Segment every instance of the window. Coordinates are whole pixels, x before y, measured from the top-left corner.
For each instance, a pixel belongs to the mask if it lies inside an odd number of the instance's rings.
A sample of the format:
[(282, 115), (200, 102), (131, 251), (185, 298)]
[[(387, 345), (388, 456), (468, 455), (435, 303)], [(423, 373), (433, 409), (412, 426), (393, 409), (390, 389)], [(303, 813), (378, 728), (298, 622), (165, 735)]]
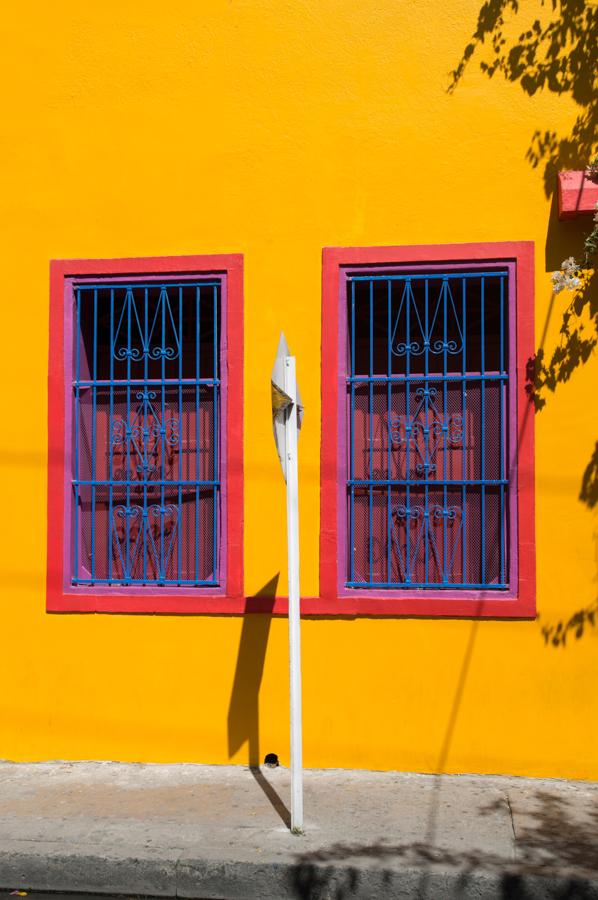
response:
[[(337, 335), (324, 324), (323, 353), (336, 344), (335, 413), (339, 439), (331, 442), (325, 416), (321, 465), (330, 466), (329, 447), (336, 442), (336, 588), (339, 600), (352, 598), (358, 609), (396, 612), (513, 615), (529, 609), (530, 559), (521, 560), (520, 546), (527, 546), (534, 527), (530, 519), (529, 451), (533, 424), (517, 352), (530, 337), (529, 318), (516, 313), (528, 289), (529, 245), (507, 245), (505, 255), (497, 255), (501, 245), (476, 245), (473, 255), (461, 248), (398, 248), (394, 250), (325, 251), (324, 317), (334, 301)], [(330, 566), (325, 529), (331, 521), (322, 499), (322, 565)], [(321, 569), (322, 582), (331, 587), (331, 574)], [(323, 358), (323, 378), (330, 367)], [(507, 250), (519, 248), (515, 260)]]
[(509, 387), (507, 311), (508, 271), (502, 267), (448, 267), (436, 270), (410, 268), (398, 271), (347, 274), (348, 338), (349, 345), (347, 373), (349, 471), (347, 481), (349, 544), (347, 586), (394, 588), (459, 587), (505, 589), (509, 584), (508, 532), (510, 504), (508, 463)]
[[(206, 268), (206, 258), (184, 258), (170, 271), (170, 260), (122, 261), (55, 264), (54, 288), (62, 293), (64, 317), (62, 376), (64, 396), (64, 488), (62, 568), (60, 597), (49, 590), (50, 608), (190, 611), (214, 608), (209, 597), (240, 592), (239, 523), (230, 521), (232, 486), (234, 512), (238, 516), (238, 423), (229, 417), (239, 415), (241, 354), (231, 363), (230, 352), (239, 342), (240, 265), (235, 257), (213, 258), (217, 266)], [(51, 378), (50, 405), (58, 402)], [(49, 517), (49, 548), (53, 550), (51, 521)], [(237, 473), (230, 479), (231, 461)]]
[(219, 586), (220, 452), (220, 329), (221, 279), (141, 279), (110, 282), (94, 279), (73, 282), (75, 323), (75, 375), (73, 385), (73, 585), (128, 585)]

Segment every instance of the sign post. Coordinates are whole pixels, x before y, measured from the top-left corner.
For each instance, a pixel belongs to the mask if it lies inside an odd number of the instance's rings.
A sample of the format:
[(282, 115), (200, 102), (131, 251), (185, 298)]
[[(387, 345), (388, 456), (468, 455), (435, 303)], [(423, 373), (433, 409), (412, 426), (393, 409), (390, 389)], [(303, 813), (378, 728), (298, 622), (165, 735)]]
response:
[(281, 335), (272, 375), (272, 409), (274, 437), (286, 484), (288, 573), (288, 601), (290, 676), (290, 738), (291, 760), (291, 829), (293, 833), (303, 833), (302, 717), (301, 682), (299, 550), (298, 487), (297, 445), (298, 433), (302, 423), (303, 409), (297, 384), (295, 358), (291, 356), (284, 335)]

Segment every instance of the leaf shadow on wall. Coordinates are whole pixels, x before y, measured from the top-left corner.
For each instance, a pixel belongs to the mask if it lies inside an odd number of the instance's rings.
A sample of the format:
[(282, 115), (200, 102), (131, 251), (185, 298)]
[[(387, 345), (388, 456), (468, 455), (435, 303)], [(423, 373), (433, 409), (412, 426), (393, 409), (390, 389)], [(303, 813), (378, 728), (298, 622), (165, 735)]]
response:
[[(544, 91), (561, 96), (570, 96), (577, 108), (576, 119), (567, 134), (536, 129), (525, 156), (534, 168), (542, 167), (545, 195), (552, 198), (545, 250), (546, 271), (550, 272), (560, 267), (562, 260), (572, 255), (578, 258), (582, 251), (585, 235), (591, 230), (590, 217), (564, 222), (559, 221), (556, 191), (556, 175), (560, 170), (585, 168), (596, 149), (598, 125), (598, 70), (596, 66), (596, 47), (598, 43), (598, 7), (580, 0), (541, 0), (541, 7), (549, 13), (533, 21), (527, 29), (518, 34), (513, 28), (526, 6), (517, 0), (489, 0), (480, 7), (475, 30), (451, 76), (448, 92), (453, 92), (461, 80), (467, 66), (477, 52), (483, 54), (478, 66), (489, 79), (499, 75), (511, 82), (517, 82), (528, 97)], [(598, 293), (594, 280), (570, 303), (564, 302), (558, 342), (553, 349), (545, 348), (543, 339), (535, 355), (528, 363), (528, 386), (538, 412), (546, 404), (546, 391), (554, 392), (558, 383), (567, 382), (577, 368), (585, 363), (598, 343)]]
[(595, 148), (598, 123), (598, 101), (596, 61), (596, 47), (598, 43), (598, 7), (583, 0), (541, 0), (542, 13), (517, 34), (517, 15), (521, 19), (530, 6), (517, 0), (487, 0), (480, 8), (475, 30), (451, 76), (449, 92), (454, 91), (461, 79), (468, 64), (476, 53), (486, 51), (478, 65), (488, 79), (501, 74), (507, 81), (517, 82), (528, 97), (543, 91), (571, 97), (576, 106), (576, 115), (572, 127), (564, 134), (552, 129), (536, 128), (525, 157), (534, 168), (542, 167), (545, 193), (548, 198), (553, 193), (556, 173), (562, 169), (579, 168), (587, 164)]
[[(247, 598), (235, 673), (227, 720), (228, 728), (228, 749), (230, 759), (247, 743), (249, 769), (256, 781), (284, 823), (290, 828), (290, 812), (260, 769), (261, 753), (260, 741), (259, 696), (262, 680), (274, 605), (279, 579), (279, 572), (253, 596)], [(260, 612), (254, 612), (258, 600)]]
[[(588, 362), (598, 346), (598, 279), (592, 278), (581, 292), (561, 302), (563, 294), (553, 295), (542, 340), (533, 358), (528, 361), (526, 388), (534, 404), (535, 413), (540, 414), (560, 385), (567, 383), (584, 364)], [(595, 628), (598, 623), (598, 597), (588, 605), (576, 608), (570, 614), (555, 622), (540, 622), (541, 634), (547, 647), (566, 647), (568, 638), (581, 639), (589, 628)], [(581, 478), (578, 495), (578, 500), (590, 510), (594, 510), (598, 502), (598, 441), (596, 441)], [(553, 308), (559, 302), (562, 308), (558, 336), (552, 347), (545, 345), (549, 318)], [(555, 230), (550, 241), (561, 259), (566, 257), (565, 241), (569, 239), (566, 234), (560, 243)], [(564, 231), (569, 223), (560, 223)], [(594, 581), (598, 580), (598, 572), (594, 572)]]
[[(572, 99), (576, 107), (575, 119), (569, 131), (562, 134), (553, 129), (536, 128), (525, 155), (531, 166), (542, 170), (545, 195), (552, 198), (545, 249), (546, 272), (557, 270), (568, 256), (581, 257), (586, 236), (592, 228), (589, 216), (566, 222), (559, 221), (555, 178), (560, 170), (585, 168), (596, 151), (598, 126), (598, 70), (596, 66), (596, 47), (598, 43), (598, 7), (583, 0), (541, 0), (542, 13), (517, 34), (517, 20), (529, 7), (517, 0), (487, 0), (480, 8), (474, 32), (451, 76), (448, 92), (455, 90), (474, 55), (481, 54), (479, 68), (489, 79), (497, 75), (519, 85), (528, 97), (545, 91)], [(596, 278), (592, 278), (581, 292), (568, 301), (569, 294), (552, 295), (539, 347), (527, 366), (527, 389), (537, 414), (544, 408), (550, 395), (588, 361), (598, 344), (598, 293)], [(555, 624), (541, 624), (542, 634), (547, 646), (564, 647), (570, 634), (580, 639), (588, 628), (598, 624), (598, 599)], [(597, 441), (581, 480), (579, 500), (591, 510), (598, 502), (598, 445)], [(552, 347), (546, 345), (549, 322), (555, 306), (560, 307), (561, 318), (557, 340)]]

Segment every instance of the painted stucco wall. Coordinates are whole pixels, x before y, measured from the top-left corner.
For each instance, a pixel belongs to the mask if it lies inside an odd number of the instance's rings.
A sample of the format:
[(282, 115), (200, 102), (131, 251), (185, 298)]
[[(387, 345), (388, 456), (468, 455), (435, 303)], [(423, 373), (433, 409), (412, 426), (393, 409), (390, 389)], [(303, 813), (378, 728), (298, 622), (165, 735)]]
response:
[[(0, 615), (3, 665), (0, 698), (0, 757), (18, 760), (101, 758), (156, 761), (246, 762), (272, 750), (288, 763), (287, 625), (285, 619), (191, 616), (50, 615), (45, 613), (48, 277), (49, 259), (238, 252), (245, 255), (245, 589), (251, 596), (281, 572), (277, 591), (286, 594), (284, 492), (271, 433), (269, 375), (281, 327), (296, 357), (306, 412), (300, 447), (302, 592), (318, 594), (321, 247), (532, 239), (536, 245), (536, 340), (550, 354), (557, 345), (567, 294), (552, 299), (547, 272), (581, 246), (583, 227), (577, 221), (559, 224), (544, 186), (543, 163), (534, 168), (525, 157), (535, 128), (568, 131), (579, 109), (567, 94), (525, 93), (519, 83), (484, 76), (474, 59), (452, 94), (446, 88), (478, 19), (475, 0), (382, 0), (220, 0), (88, 4), (61, 2), (6, 9), (0, 61), (4, 100), (0, 121), (1, 173), (2, 318), (0, 466), (5, 526), (0, 544)], [(596, 592), (596, 519), (578, 494), (596, 439), (596, 359), (594, 355), (561, 384), (536, 416), (538, 621), (377, 619), (303, 621), (305, 764), (324, 766), (509, 773), (598, 778), (598, 631), (587, 621), (579, 640), (570, 629), (565, 647), (546, 643), (542, 632), (594, 603)]]

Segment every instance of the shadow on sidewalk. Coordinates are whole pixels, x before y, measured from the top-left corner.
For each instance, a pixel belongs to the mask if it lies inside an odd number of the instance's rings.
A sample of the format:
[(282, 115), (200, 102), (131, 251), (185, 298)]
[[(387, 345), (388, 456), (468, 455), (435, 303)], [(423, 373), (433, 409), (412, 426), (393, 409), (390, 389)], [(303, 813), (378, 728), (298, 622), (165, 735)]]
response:
[[(279, 578), (279, 572), (253, 596), (247, 598), (232, 692), (228, 713), (228, 753), (231, 758), (247, 743), (249, 767), (254, 778), (275, 810), (286, 826), (290, 828), (290, 813), (274, 788), (260, 770), (261, 759), (259, 717), (259, 694), (261, 686), (274, 605)], [(254, 602), (259, 597), (262, 613), (250, 612)]]
[[(338, 900), (363, 895), (372, 879), (372, 868), (363, 868), (363, 862), (376, 860), (380, 864), (374, 871), (377, 887), (387, 896), (395, 896), (394, 891), (405, 886), (404, 874), (407, 869), (414, 873), (409, 896), (423, 900), (478, 896), (476, 882), (484, 888), (483, 895), (512, 900), (531, 900), (540, 896), (557, 900), (590, 900), (598, 895), (598, 805), (585, 801), (582, 816), (576, 803), (543, 788), (534, 792), (531, 806), (520, 807), (516, 799), (512, 800), (513, 812), (519, 815), (514, 856), (468, 847), (461, 851), (444, 847), (441, 840), (394, 844), (383, 839), (370, 844), (336, 843), (320, 850), (297, 855), (293, 876), (293, 888), (296, 896), (305, 900), (332, 895)], [(505, 797), (479, 808), (480, 817), (494, 814), (498, 804), (512, 804)]]

